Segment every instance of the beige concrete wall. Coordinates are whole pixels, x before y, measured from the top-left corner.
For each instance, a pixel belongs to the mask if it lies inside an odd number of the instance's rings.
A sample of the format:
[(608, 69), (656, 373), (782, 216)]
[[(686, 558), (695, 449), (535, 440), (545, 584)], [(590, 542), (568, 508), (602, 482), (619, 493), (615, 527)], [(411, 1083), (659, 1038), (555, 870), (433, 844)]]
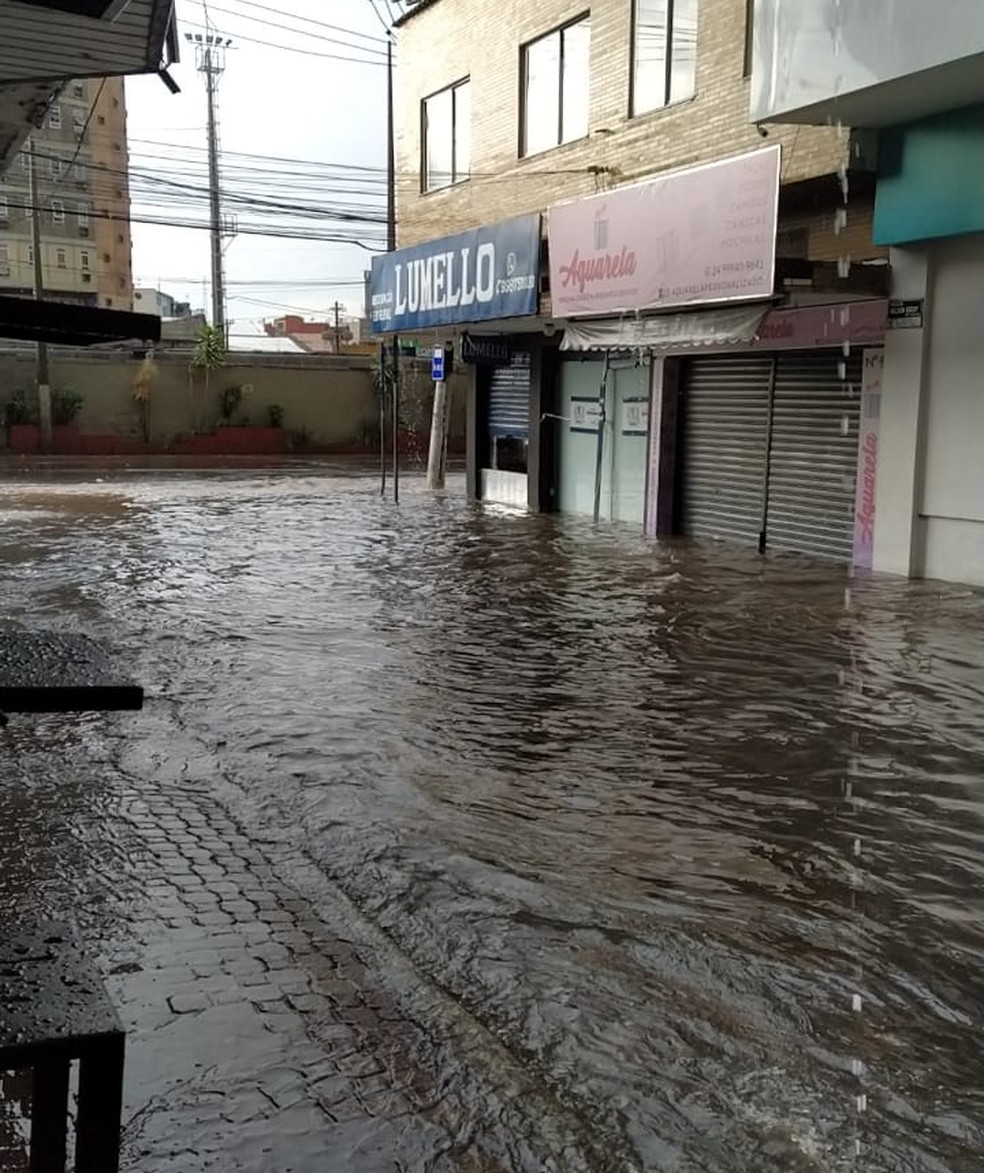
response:
[[(534, 5), (525, 0), (440, 0), (411, 18), (399, 31), (398, 103), (399, 243), (403, 246), (517, 215), (665, 170), (750, 151), (764, 144), (749, 120), (749, 82), (743, 75), (747, 0), (700, 0), (697, 49), (697, 93), (693, 99), (638, 117), (630, 117), (631, 0), (544, 0)], [(582, 14), (591, 9), (590, 133), (588, 137), (526, 159), (519, 159), (521, 45)], [(421, 99), (466, 76), (472, 83), (472, 179), (456, 187), (424, 195), (420, 193)], [(766, 142), (783, 144), (782, 182), (787, 183), (836, 172), (844, 156), (843, 135), (833, 128), (774, 127)]]
[[(191, 372), (186, 357), (160, 356), (155, 360), (158, 372), (151, 385), (151, 443), (164, 447), (178, 435), (214, 426), (219, 419), (218, 398), (224, 387), (248, 387), (240, 409), (255, 424), (267, 424), (267, 408), (274, 403), (284, 408), (284, 427), (291, 431), (306, 431), (316, 447), (358, 446), (371, 437), (378, 422), (378, 404), (368, 359), (246, 357), (229, 361), (211, 377), (207, 396), (202, 371)], [(99, 356), (53, 350), (50, 362), (54, 389), (72, 387), (85, 397), (77, 423), (88, 434), (111, 434), (139, 440), (142, 431), (132, 392), (141, 363), (126, 355)], [(34, 356), (27, 351), (16, 355), (0, 353), (0, 409), (21, 390), (30, 404), (34, 377)], [(428, 371), (422, 363), (407, 375), (406, 401), (415, 403), (417, 430), (429, 431), (429, 406), (432, 389)], [(456, 440), (464, 435), (465, 373), (456, 371), (452, 379), (452, 435)], [(412, 365), (405, 361), (404, 370), (409, 372)]]

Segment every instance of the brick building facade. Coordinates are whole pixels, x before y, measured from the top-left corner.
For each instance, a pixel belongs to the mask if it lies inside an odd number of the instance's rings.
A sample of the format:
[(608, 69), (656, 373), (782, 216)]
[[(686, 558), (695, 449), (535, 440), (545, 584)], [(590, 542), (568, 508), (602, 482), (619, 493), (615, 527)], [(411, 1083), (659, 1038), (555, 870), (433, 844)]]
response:
[[(644, 524), (647, 533), (721, 537), (851, 561), (863, 365), (884, 332), (885, 252), (872, 245), (873, 173), (864, 138), (846, 127), (754, 125), (749, 115), (754, 28), (752, 0), (549, 0), (534, 6), (515, 0), (422, 0), (399, 23), (396, 123), (398, 247), (408, 249), (405, 287), (399, 257), (393, 257), (391, 290), (378, 290), (377, 330), (394, 308), (408, 330), (439, 302), (434, 342), (471, 330), (494, 337), (467, 349), (475, 364), (469, 404), (469, 491), (473, 496), (533, 510), (564, 510)], [(721, 223), (721, 250), (685, 277), (683, 297), (663, 304), (638, 279), (629, 299), (575, 310), (559, 293), (571, 269), (553, 269), (549, 246), (569, 212), (557, 205), (578, 205), (580, 251), (571, 243), (563, 258), (592, 257), (609, 278), (617, 251), (661, 274), (705, 247), (709, 219)], [(497, 321), (472, 307), (470, 279), (480, 291), (478, 254), (495, 266), (493, 236), (524, 215), (542, 215), (538, 312), (521, 309)], [(714, 183), (704, 165), (729, 160), (738, 169), (771, 158), (770, 188), (749, 230), (740, 196)], [(608, 253), (608, 227), (632, 205), (634, 185), (654, 193), (640, 202), (633, 246), (615, 222), (616, 253)], [(752, 266), (765, 277), (754, 296), (714, 280), (722, 267)], [(484, 291), (511, 287), (521, 255), (505, 244), (497, 281), (486, 267)], [(699, 208), (669, 193), (674, 184), (698, 191)], [(465, 232), (485, 233), (485, 242), (445, 239)], [(756, 239), (757, 259), (740, 251)]]
[[(530, 5), (518, 0), (424, 0), (401, 22), (397, 79), (398, 241), (401, 247), (528, 212), (670, 170), (754, 150), (765, 142), (783, 145), (782, 184), (793, 190), (809, 181), (836, 176), (847, 158), (846, 132), (834, 127), (769, 127), (766, 139), (749, 120), (750, 4), (745, 0), (707, 0), (674, 6), (678, 13), (687, 9), (696, 27), (694, 94), (634, 115), (635, 63), (642, 51), (636, 38), (639, 25), (631, 0), (597, 0), (591, 5), (563, 0)], [(591, 23), (586, 134), (570, 142), (522, 157), (523, 46), (586, 15)], [(466, 79), (471, 82), (470, 175), (466, 180), (435, 191), (423, 190), (424, 99)], [(831, 207), (837, 192), (832, 182), (805, 202), (784, 210), (782, 229), (801, 230), (792, 247), (803, 249), (803, 229), (809, 258), (834, 261), (846, 251), (856, 258), (878, 255), (870, 243), (871, 204), (862, 197), (854, 201), (844, 231), (835, 238)]]

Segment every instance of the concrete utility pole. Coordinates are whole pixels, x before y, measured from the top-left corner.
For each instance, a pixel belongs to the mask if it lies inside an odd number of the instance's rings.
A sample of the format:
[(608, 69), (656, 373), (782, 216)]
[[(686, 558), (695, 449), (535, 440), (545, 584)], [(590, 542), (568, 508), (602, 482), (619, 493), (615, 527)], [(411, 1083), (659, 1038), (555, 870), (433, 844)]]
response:
[(340, 354), (341, 346), (341, 325), (340, 318), (341, 312), (344, 307), (336, 300), (333, 306), (334, 320), (334, 332), (335, 354)]
[(450, 347), (439, 346), (434, 348), (432, 363), (432, 376), (434, 380), (434, 395), (428, 459), (427, 480), (427, 488), (434, 490), (444, 489), (445, 484), (447, 444), (450, 399), (448, 392), (446, 363), (450, 353)]
[(196, 44), (196, 69), (205, 75), (207, 100), (207, 139), (210, 207), (210, 232), (212, 303), (212, 326), (221, 331), (223, 343), (226, 339), (225, 293), (222, 241), (224, 232), (221, 207), (217, 113), (217, 82), (225, 67), (225, 52), (231, 44), (231, 38), (222, 37), (210, 31), (205, 34), (186, 34), (186, 38)]
[[(33, 137), (29, 141), (29, 201), (31, 209), (31, 222), (34, 280), (34, 298), (40, 301), (43, 297), (43, 259), (41, 237), (41, 220), (42, 212), (37, 179), (37, 160), (35, 144)], [(37, 344), (36, 373), (42, 453), (49, 455), (52, 449), (52, 406), (47, 343), (40, 340)]]

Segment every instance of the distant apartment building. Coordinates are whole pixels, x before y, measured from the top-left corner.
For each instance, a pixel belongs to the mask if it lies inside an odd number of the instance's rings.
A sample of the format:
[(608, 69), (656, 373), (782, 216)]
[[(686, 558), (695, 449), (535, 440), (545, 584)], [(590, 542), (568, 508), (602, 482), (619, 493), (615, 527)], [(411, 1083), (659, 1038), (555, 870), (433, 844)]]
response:
[(474, 497), (531, 510), (560, 510), (639, 524), (650, 534), (722, 539), (761, 550), (795, 550), (850, 562), (854, 553), (863, 348), (881, 343), (887, 311), (886, 250), (871, 243), (875, 165), (842, 126), (756, 126), (749, 115), (755, 8), (751, 0), (556, 0), (525, 5), (484, 0), (422, 0), (400, 20), (397, 101), (398, 251), (374, 259), (369, 304), (375, 333), (453, 341), (472, 370), (468, 433), (468, 488)]
[[(69, 81), (47, 107), (42, 125), (25, 141), (17, 158), (0, 176), (0, 293), (30, 296), (34, 290), (34, 261), (32, 241), (32, 217), (39, 216), (45, 297), (105, 308), (133, 310), (133, 299), (126, 115), (123, 77)], [(38, 190), (33, 204), (30, 195), (32, 153)]]
[(180, 301), (170, 294), (161, 290), (147, 287), (134, 289), (134, 308), (137, 312), (152, 314), (165, 319), (181, 319), (190, 317), (193, 313), (191, 303), (186, 301)]

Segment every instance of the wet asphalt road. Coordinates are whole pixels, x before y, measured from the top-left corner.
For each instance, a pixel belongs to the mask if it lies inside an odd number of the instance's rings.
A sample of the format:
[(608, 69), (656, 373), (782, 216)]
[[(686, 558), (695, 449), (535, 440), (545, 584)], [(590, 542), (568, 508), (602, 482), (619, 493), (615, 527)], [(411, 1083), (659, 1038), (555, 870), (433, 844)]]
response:
[[(629, 530), (470, 508), (456, 495), (431, 500), (412, 482), (399, 510), (379, 501), (371, 479), (307, 473), (292, 475), (147, 475), (84, 483), (14, 483), (0, 499), (1, 619), (10, 625), (81, 630), (109, 642), (149, 689), (145, 714), (15, 730), (6, 787), (1, 782), (0, 908), (72, 912), (91, 931), (124, 915), (140, 867), (124, 846), (94, 860), (72, 828), (101, 820), (108, 801), (138, 803), (190, 780), (198, 798), (229, 812), (246, 837), (278, 843), (268, 865), (306, 899), (319, 880), (340, 896), (392, 952), (432, 993), (431, 1009), (464, 1024), (441, 1059), (440, 1094), (483, 1112), (474, 1072), (494, 1051), (544, 1097), (536, 1112), (509, 1119), (490, 1101), (500, 1127), (532, 1131), (499, 1156), (499, 1169), (536, 1168), (552, 1113), (587, 1130), (586, 1166), (664, 1170), (969, 1170), (981, 1168), (984, 1078), (979, 1041), (984, 730), (984, 597), (961, 587), (846, 578), (841, 570), (793, 559), (762, 560), (716, 547), (651, 546)], [(441, 1169), (435, 1149), (380, 1130), (377, 1169)], [(78, 781), (96, 769), (98, 788)]]

